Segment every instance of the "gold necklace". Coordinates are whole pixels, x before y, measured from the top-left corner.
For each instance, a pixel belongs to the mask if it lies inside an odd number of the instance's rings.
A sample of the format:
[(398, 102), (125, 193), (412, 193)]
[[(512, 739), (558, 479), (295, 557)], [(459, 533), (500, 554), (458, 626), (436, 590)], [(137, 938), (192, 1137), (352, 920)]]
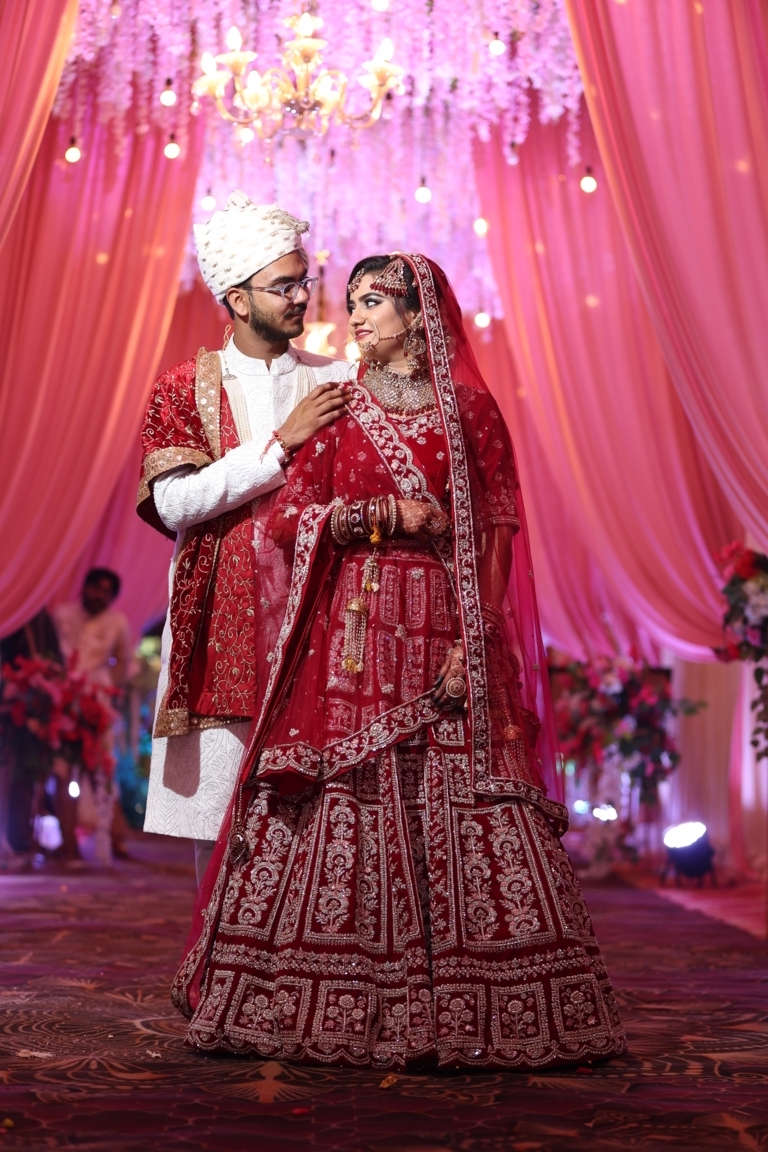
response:
[(436, 407), (436, 399), (429, 372), (410, 375), (398, 372), (387, 365), (370, 365), (365, 372), (364, 384), (385, 411), (409, 414), (423, 411)]

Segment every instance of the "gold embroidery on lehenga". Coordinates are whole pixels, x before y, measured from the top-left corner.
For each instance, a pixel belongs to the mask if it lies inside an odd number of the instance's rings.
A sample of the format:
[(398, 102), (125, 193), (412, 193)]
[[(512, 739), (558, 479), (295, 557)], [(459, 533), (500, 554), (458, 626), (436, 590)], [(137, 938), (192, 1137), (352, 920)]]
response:
[(342, 798), (331, 805), (328, 819), (332, 838), (325, 848), (323, 871), (327, 881), (319, 887), (314, 917), (319, 932), (328, 935), (337, 935), (349, 912), (351, 892), (350, 883), (356, 850), (352, 843), (355, 821), (355, 817), (347, 798)]

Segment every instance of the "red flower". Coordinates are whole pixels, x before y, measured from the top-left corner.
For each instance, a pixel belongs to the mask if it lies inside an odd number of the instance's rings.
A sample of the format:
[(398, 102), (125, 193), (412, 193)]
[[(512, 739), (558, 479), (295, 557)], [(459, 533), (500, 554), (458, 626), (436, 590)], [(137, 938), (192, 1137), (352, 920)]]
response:
[(758, 574), (758, 569), (755, 563), (755, 553), (746, 549), (743, 554), (737, 559), (733, 566), (733, 570), (735, 574), (745, 581), (750, 579)]
[(714, 652), (718, 660), (722, 662), (729, 662), (741, 659), (741, 651), (740, 644), (733, 640), (729, 640), (726, 646), (715, 648)]

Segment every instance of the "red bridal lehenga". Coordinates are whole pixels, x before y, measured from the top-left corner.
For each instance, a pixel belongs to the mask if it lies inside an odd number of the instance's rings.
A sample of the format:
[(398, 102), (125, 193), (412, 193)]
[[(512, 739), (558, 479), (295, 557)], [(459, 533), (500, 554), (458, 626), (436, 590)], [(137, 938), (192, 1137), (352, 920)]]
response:
[[(257, 556), (269, 680), (243, 763), (241, 782), (207, 874), (186, 958), (174, 982), (174, 1001), (191, 1019), (187, 1043), (204, 1052), (217, 1050), (297, 1061), (399, 1069), (415, 1064), (523, 1069), (605, 1057), (625, 1050), (624, 1032), (582, 894), (561, 841), (568, 813), (560, 801), (552, 717), (523, 512), (508, 432), (469, 349), (455, 297), (440, 269), (421, 256), (407, 256), (421, 299), (426, 351), (413, 378), (364, 365), (346, 416), (307, 443), (288, 468), (288, 482), (268, 511)], [(382, 495), (429, 501), (449, 514), (450, 533), (434, 541), (402, 537), (337, 544), (329, 522), (335, 506)], [(435, 705), (429, 690), (455, 641), (463, 642), (468, 689), (467, 710), (447, 711)], [(344, 668), (347, 606), (361, 595), (367, 606), (361, 671)], [(369, 592), (361, 592), (364, 566), (373, 557), (377, 570)]]

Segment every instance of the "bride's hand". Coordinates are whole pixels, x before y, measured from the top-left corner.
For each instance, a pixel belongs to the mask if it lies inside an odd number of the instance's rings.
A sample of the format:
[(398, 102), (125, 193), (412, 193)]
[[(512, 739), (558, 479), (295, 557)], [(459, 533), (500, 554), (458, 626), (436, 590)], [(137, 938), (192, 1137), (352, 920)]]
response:
[(399, 500), (397, 504), (398, 510), (398, 529), (408, 536), (425, 536), (433, 538), (443, 535), (448, 527), (448, 519), (446, 514), (429, 502), (412, 500)]
[(449, 653), (441, 669), (432, 692), (433, 700), (443, 707), (464, 707), (466, 702), (466, 673), (464, 665), (464, 652), (462, 643), (458, 642)]

